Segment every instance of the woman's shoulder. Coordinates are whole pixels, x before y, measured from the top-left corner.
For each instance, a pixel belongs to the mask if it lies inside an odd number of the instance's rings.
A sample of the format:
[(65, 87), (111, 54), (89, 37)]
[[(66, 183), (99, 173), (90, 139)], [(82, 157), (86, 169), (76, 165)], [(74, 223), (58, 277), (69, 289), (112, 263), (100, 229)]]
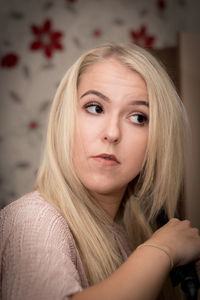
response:
[(13, 234), (17, 235), (26, 232), (30, 239), (33, 238), (34, 240), (34, 235), (43, 236), (43, 238), (58, 238), (68, 240), (69, 247), (72, 248), (72, 244), (74, 244), (72, 236), (66, 221), (53, 206), (46, 201), (44, 199), (39, 192), (36, 190), (25, 195), (9, 204), (0, 211), (0, 237), (2, 241), (5, 241)]
[(53, 212), (56, 213), (56, 212), (52, 206), (47, 202), (44, 199), (41, 195), (38, 190), (36, 190), (26, 194), (18, 199), (12, 202), (3, 208), (0, 212), (0, 216), (2, 217), (9, 216), (7, 215), (12, 216), (16, 215), (16, 213), (24, 213), (28, 218), (32, 214), (36, 213), (37, 210), (42, 208)]
[[(53, 220), (52, 217), (62, 220), (63, 218), (58, 212), (55, 208), (46, 201), (44, 199), (40, 193), (40, 192), (36, 190), (28, 193), (16, 200), (4, 207), (0, 212), (0, 219), (5, 219), (3, 220), (9, 219), (9, 223), (15, 222), (13, 223), (21, 222), (23, 219), (23, 222), (28, 220), (30, 221), (31, 219), (37, 221), (41, 220), (41, 218), (46, 218), (52, 220)], [(65, 225), (67, 225), (65, 221)]]
[(0, 268), (4, 277), (3, 290), (6, 296), (8, 291), (14, 295), (18, 295), (15, 299), (24, 299), (25, 294), (27, 299), (64, 299), (64, 295), (67, 300), (68, 296), (82, 289), (81, 282), (86, 280), (86, 276), (80, 272), (82, 265), (77, 262), (78, 257), (76, 245), (68, 225), (66, 221), (53, 206), (46, 202), (37, 190), (26, 195), (6, 206), (0, 213)]

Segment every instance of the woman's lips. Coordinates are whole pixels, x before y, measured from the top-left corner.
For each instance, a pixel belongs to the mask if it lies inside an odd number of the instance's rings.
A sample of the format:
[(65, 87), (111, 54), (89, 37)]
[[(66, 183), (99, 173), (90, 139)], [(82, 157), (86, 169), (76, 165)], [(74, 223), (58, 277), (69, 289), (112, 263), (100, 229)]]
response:
[(120, 163), (117, 159), (115, 155), (103, 153), (96, 156), (91, 157), (93, 158), (98, 162), (106, 166), (112, 166), (120, 164)]

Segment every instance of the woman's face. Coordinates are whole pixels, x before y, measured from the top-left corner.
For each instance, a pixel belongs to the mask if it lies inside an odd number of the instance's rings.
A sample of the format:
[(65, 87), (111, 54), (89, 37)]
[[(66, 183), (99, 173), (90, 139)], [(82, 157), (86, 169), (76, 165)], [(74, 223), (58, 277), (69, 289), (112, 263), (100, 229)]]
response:
[(148, 135), (148, 117), (149, 113), (148, 104), (148, 98), (146, 84), (139, 74), (129, 69), (114, 58), (110, 58), (104, 61), (96, 63), (91, 66), (82, 74), (78, 88), (78, 102), (77, 113), (75, 123), (75, 130), (73, 156), (73, 162), (77, 176), (86, 188), (94, 195), (110, 195), (118, 193), (123, 194), (128, 183), (134, 179), (140, 171), (144, 158), (147, 145)]

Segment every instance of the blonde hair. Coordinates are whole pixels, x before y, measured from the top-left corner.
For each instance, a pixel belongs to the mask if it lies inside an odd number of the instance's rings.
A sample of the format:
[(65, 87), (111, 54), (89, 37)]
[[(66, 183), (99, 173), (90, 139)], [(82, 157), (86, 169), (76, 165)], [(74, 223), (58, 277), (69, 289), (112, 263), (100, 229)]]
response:
[(122, 264), (122, 260), (114, 243), (112, 231), (112, 221), (93, 199), (77, 177), (74, 170), (72, 162), (74, 123), (77, 101), (77, 88), (81, 75), (94, 63), (113, 57), (129, 68), (139, 73), (146, 82), (148, 93), (150, 114), (148, 144), (145, 158), (142, 169), (137, 179), (129, 184), (118, 217), (119, 221), (124, 225), (132, 249), (151, 236), (159, 213), (163, 210), (169, 219), (174, 216), (183, 179), (183, 143), (185, 114), (182, 104), (172, 83), (164, 69), (152, 55), (145, 50), (135, 45), (106, 44), (95, 48), (82, 55), (68, 71), (62, 80), (56, 93), (51, 109), (46, 141), (42, 162), (37, 176), (37, 187), (45, 199), (50, 203), (63, 215), (67, 222), (78, 246), (90, 284), (94, 284), (106, 278)]

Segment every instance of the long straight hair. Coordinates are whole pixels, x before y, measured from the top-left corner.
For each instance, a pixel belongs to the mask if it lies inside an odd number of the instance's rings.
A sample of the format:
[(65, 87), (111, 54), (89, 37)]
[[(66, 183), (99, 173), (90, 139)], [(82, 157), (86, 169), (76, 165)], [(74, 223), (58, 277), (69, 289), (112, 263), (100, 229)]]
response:
[(94, 200), (76, 175), (72, 161), (74, 129), (74, 122), (76, 114), (77, 98), (77, 88), (82, 74), (86, 72), (89, 67), (97, 62), (101, 62), (113, 57), (131, 70), (138, 72), (145, 82), (147, 87), (149, 103), (149, 124), (148, 143), (146, 153), (140, 174), (133, 181), (129, 183), (121, 206), (116, 219), (123, 225), (127, 233), (130, 246), (132, 250), (151, 236), (156, 226), (156, 219), (161, 210), (170, 218), (174, 216), (183, 180), (183, 147), (185, 114), (184, 109), (174, 86), (166, 72), (159, 62), (147, 51), (135, 45), (105, 44), (92, 49), (80, 57), (66, 73), (58, 88), (51, 108), (45, 147), (41, 164), (38, 173), (36, 186), (46, 201), (53, 205), (66, 220), (74, 237), (81, 256), (90, 285), (97, 283), (112, 274), (123, 262), (117, 250), (113, 236), (113, 221)]

